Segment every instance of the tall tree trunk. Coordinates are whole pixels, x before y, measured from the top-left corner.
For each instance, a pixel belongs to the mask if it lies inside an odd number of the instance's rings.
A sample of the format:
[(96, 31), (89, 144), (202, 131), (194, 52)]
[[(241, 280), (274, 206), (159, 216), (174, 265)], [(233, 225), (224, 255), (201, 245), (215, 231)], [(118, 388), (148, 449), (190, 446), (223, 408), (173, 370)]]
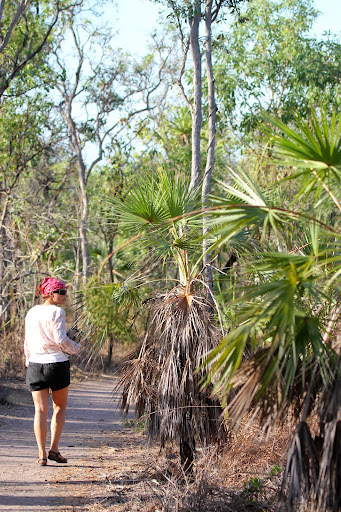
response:
[(5, 322), (5, 318), (4, 320), (3, 314), (5, 310), (5, 303), (3, 295), (3, 285), (4, 267), (4, 263), (5, 257), (4, 253), (5, 241), (5, 236), (3, 228), (1, 228), (0, 231), (0, 323), (1, 327), (4, 328)]
[[(3, 282), (4, 276), (5, 268), (5, 256), (6, 236), (5, 229), (4, 225), (6, 216), (9, 199), (8, 195), (6, 195), (4, 201), (2, 201), (2, 193), (0, 193), (1, 218), (0, 219), (0, 319), (2, 319), (2, 316), (5, 309), (4, 299), (2, 291), (4, 280)], [(0, 183), (1, 188), (5, 188), (3, 183), (4, 182)]]
[[(73, 244), (73, 249), (75, 260), (75, 265), (74, 284), (74, 293), (78, 294), (76, 293), (79, 291), (79, 287), (80, 265), (80, 242), (78, 238), (75, 244)], [(77, 324), (79, 313), (77, 308), (76, 308), (73, 314), (73, 321), (76, 326)]]
[[(10, 199), (8, 195), (6, 195), (4, 201), (0, 203), (2, 210), (0, 210), (1, 214), (0, 223), (0, 315), (1, 327), (5, 330), (6, 318), (5, 314), (7, 310), (8, 302), (6, 299), (5, 289), (6, 289), (5, 283), (6, 269), (7, 266), (6, 261), (6, 252), (8, 249), (8, 243), (5, 224), (6, 222), (6, 217), (8, 213), (9, 203)], [(2, 182), (1, 185), (5, 188), (4, 184)], [(1, 194), (0, 199), (2, 199)]]
[[(216, 115), (217, 107), (215, 101), (215, 95), (214, 78), (212, 62), (212, 32), (211, 28), (212, 18), (212, 0), (206, 0), (205, 13), (205, 27), (206, 37), (205, 41), (206, 51), (206, 67), (208, 87), (208, 104), (209, 108), (208, 129), (208, 148), (205, 172), (203, 180), (202, 191), (202, 204), (204, 209), (207, 205), (207, 199), (210, 192), (211, 184), (211, 177), (214, 166), (216, 126)], [(206, 253), (208, 246), (207, 238), (203, 239), (203, 263), (206, 267), (205, 274), (207, 283), (213, 295), (213, 286), (212, 269), (210, 263), (210, 254)], [(207, 219), (203, 219), (203, 235), (205, 236), (209, 230), (207, 223)]]
[(88, 244), (88, 238), (87, 234), (88, 230), (88, 220), (89, 212), (87, 190), (86, 167), (83, 158), (82, 151), (78, 137), (76, 127), (71, 114), (71, 105), (69, 103), (66, 116), (71, 136), (72, 144), (77, 156), (78, 172), (79, 182), (81, 197), (80, 196), (81, 204), (81, 214), (79, 230), (82, 258), (82, 276), (83, 286), (85, 286), (90, 274), (90, 262)]
[[(109, 339), (108, 356), (106, 367), (109, 369), (111, 368), (113, 351), (114, 345), (114, 338), (112, 335)], [(114, 284), (113, 264), (112, 259), (111, 257), (108, 263), (109, 263), (109, 270), (110, 282)], [(111, 242), (109, 246), (109, 254), (112, 252), (113, 248), (113, 241)]]
[(82, 166), (79, 166), (79, 179), (81, 195), (81, 215), (79, 231), (80, 235), (80, 239), (82, 258), (82, 274), (83, 286), (85, 286), (90, 275), (90, 263), (88, 243), (88, 222), (89, 212), (88, 201), (85, 178), (85, 167), (82, 159)]
[(106, 365), (105, 365), (107, 369), (110, 369), (112, 364), (112, 359), (114, 344), (114, 338), (112, 337), (109, 338), (108, 355)]
[(199, 38), (199, 27), (201, 16), (201, 0), (195, 0), (193, 16), (189, 18), (190, 32), (190, 44), (193, 62), (193, 81), (194, 97), (191, 114), (192, 114), (192, 157), (191, 180), (191, 188), (196, 188), (199, 186), (200, 178), (200, 134), (202, 119), (202, 81), (201, 60), (201, 56)]

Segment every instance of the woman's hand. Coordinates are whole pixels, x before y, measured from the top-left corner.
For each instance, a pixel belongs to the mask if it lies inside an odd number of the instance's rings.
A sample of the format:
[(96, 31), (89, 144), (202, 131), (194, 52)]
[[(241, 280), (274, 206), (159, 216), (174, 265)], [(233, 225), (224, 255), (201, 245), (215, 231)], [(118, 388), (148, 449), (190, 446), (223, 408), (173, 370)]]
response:
[(72, 340), (78, 343), (80, 343), (82, 333), (74, 326), (67, 331), (67, 336)]

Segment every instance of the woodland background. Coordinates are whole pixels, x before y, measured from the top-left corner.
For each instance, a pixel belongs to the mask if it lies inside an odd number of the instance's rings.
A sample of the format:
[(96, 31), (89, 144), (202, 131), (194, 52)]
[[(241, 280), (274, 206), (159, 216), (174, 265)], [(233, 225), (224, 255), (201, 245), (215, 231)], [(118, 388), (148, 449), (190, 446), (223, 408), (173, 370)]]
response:
[(320, 509), (337, 511), (341, 501), (340, 468), (341, 439), (340, 316), (340, 216), (341, 128), (340, 119), (341, 39), (330, 32), (317, 39), (310, 30), (318, 16), (313, 0), (235, 0), (153, 1), (161, 16), (145, 56), (137, 57), (118, 46), (115, 27), (106, 22), (104, 10), (115, 9), (114, 2), (83, 0), (0, 0), (0, 377), (23, 376), (23, 336), (25, 312), (36, 303), (35, 288), (46, 274), (64, 279), (69, 289), (68, 322), (80, 328), (86, 348), (74, 363), (82, 368), (111, 369), (123, 347), (139, 348), (121, 375), (122, 409), (135, 405), (137, 416), (147, 418), (149, 439), (179, 441), (181, 469), (191, 476), (197, 446), (221, 441), (251, 413), (268, 430), (292, 416), (295, 428), (283, 479), (289, 481), (288, 502), (291, 510), (308, 500)]
[[(118, 229), (108, 199), (129, 190), (137, 176), (148, 174), (159, 168), (190, 175), (192, 122), (190, 109), (184, 97), (193, 99), (192, 75), (193, 63), (189, 55), (184, 69), (184, 50), (174, 5), (160, 2), (154, 6), (163, 13), (161, 24), (155, 30), (149, 52), (140, 60), (118, 47), (115, 27), (105, 25), (100, 1), (31, 1), (23, 14), (19, 13), (28, 2), (2, 2), (1, 82), (0, 233), (0, 264), (1, 372), (16, 371), (21, 363), (21, 345), (25, 312), (34, 304), (34, 289), (44, 275), (58, 275), (68, 282), (73, 300), (98, 272), (103, 260), (123, 242), (124, 238)], [(216, 144), (212, 192), (219, 190), (218, 180), (226, 180), (226, 168), (243, 169), (264, 186), (277, 176), (278, 170), (263, 163), (264, 133), (260, 123), (262, 110), (279, 115), (284, 122), (290, 122), (296, 112), (304, 117), (309, 115), (312, 105), (340, 106), (340, 37), (330, 33), (318, 40), (310, 37), (310, 30), (318, 15), (311, 0), (255, 1), (242, 6), (239, 14), (223, 9), (213, 26), (212, 53), (217, 105)], [(97, 327), (106, 327), (109, 344), (128, 342), (141, 335), (143, 320), (137, 330), (131, 330), (110, 300), (110, 288), (93, 295), (91, 308), (99, 311)], [(116, 283), (133, 271), (144, 273), (143, 265), (148, 249), (142, 255), (132, 246), (109, 259), (101, 275), (101, 283)], [(201, 179), (205, 168), (208, 136), (208, 104), (205, 68), (203, 66), (203, 119), (200, 133)], [(175, 269), (156, 264), (152, 281), (143, 292), (147, 299), (158, 286), (157, 280), (166, 274), (173, 279)], [(233, 256), (230, 250), (221, 249), (216, 267), (223, 269)], [(286, 186), (284, 193), (289, 204), (292, 187)], [(106, 2), (106, 8), (116, 9), (113, 3)], [(222, 307), (226, 309), (226, 300), (221, 300)], [(203, 35), (200, 41), (204, 53)]]

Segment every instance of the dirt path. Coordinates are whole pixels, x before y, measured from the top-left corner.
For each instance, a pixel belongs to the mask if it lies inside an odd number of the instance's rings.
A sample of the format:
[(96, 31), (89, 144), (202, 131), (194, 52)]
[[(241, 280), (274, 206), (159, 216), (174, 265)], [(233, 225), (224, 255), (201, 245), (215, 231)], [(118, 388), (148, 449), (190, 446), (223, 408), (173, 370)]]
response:
[[(69, 462), (65, 465), (49, 461), (47, 467), (40, 467), (36, 464), (37, 450), (33, 430), (33, 407), (31, 395), (22, 384), (12, 386), (0, 404), (0, 512), (18, 511), (23, 512), (89, 510), (89, 503), (104, 500), (108, 497), (108, 490), (103, 483), (110, 480), (115, 465), (113, 459), (120, 445), (125, 446), (127, 434), (125, 423), (117, 410), (117, 397), (112, 395), (116, 379), (107, 376), (95, 381), (86, 381), (70, 386), (67, 419), (60, 446), (61, 453), (68, 457)], [(50, 404), (50, 418), (52, 408)]]
[(148, 448), (142, 426), (136, 425), (132, 418), (123, 419), (117, 409), (117, 396), (112, 395), (116, 380), (111, 376), (104, 376), (93, 381), (86, 381), (71, 385), (66, 423), (60, 447), (62, 454), (68, 457), (69, 463), (65, 465), (48, 461), (48, 466), (42, 468), (36, 464), (37, 451), (33, 430), (33, 407), (31, 395), (24, 384), (0, 383), (0, 512), (158, 512), (166, 507), (173, 510), (191, 510), (246, 510), (249, 497), (253, 505), (255, 497), (244, 493), (244, 481), (264, 475), (271, 487), (264, 486), (257, 498), (269, 503), (277, 501), (281, 480), (281, 476), (274, 476), (269, 483), (269, 471), (281, 462), (288, 443), (288, 430), (274, 432), (266, 444), (260, 437), (258, 426), (248, 427), (237, 436), (219, 459), (212, 458), (208, 452), (197, 459), (196, 480), (184, 483), (178, 462), (178, 453), (176, 449), (165, 458), (160, 455), (158, 444)]

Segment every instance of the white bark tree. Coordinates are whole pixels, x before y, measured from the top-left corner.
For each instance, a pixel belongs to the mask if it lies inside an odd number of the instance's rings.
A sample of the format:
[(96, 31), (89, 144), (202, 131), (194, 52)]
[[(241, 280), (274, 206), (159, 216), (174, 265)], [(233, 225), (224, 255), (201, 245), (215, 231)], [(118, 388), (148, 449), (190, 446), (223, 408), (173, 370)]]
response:
[[(214, 166), (215, 150), (216, 116), (217, 107), (215, 99), (214, 78), (212, 59), (212, 24), (218, 17), (225, 7), (232, 13), (239, 13), (239, 5), (249, 0), (199, 0), (185, 1), (168, 0), (164, 2), (160, 0), (160, 3), (164, 3), (170, 8), (177, 25), (183, 54), (182, 64), (177, 82), (184, 99), (191, 112), (192, 118), (192, 152), (191, 175), (191, 188), (198, 188), (202, 180), (202, 204), (204, 209), (207, 204), (207, 200), (211, 187), (211, 179)], [(201, 173), (200, 136), (202, 124), (202, 68), (201, 64), (202, 56), (202, 51), (200, 43), (200, 24), (203, 17), (205, 22), (205, 50), (206, 68), (208, 87), (207, 91), (209, 116), (208, 121), (208, 136), (209, 134), (205, 171), (202, 178)], [(193, 100), (191, 101), (182, 81), (188, 59), (189, 48), (191, 48), (193, 77), (192, 81), (193, 91)], [(209, 288), (213, 294), (212, 272), (210, 266), (210, 256), (207, 252), (207, 241), (203, 241), (203, 263), (205, 267), (206, 280)], [(204, 218), (203, 234), (206, 235), (208, 231), (207, 223)], [(185, 31), (184, 22), (189, 24), (189, 34)]]

